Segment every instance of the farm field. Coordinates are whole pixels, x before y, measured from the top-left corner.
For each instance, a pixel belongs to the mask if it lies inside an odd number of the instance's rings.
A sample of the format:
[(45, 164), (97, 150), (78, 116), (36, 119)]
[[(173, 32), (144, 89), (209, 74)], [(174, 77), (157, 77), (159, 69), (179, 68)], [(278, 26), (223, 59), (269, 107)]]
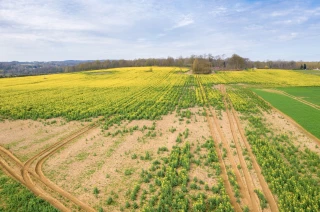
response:
[[(34, 211), (32, 203), (49, 211), (248, 211), (320, 211), (320, 141), (305, 133), (292, 119), (319, 138), (319, 97), (320, 76), (284, 70), (227, 71), (209, 75), (192, 75), (187, 68), (171, 67), (137, 67), (4, 79), (0, 79), (0, 168), (1, 192), (0, 211), (10, 211), (15, 210)], [(13, 204), (26, 197), (33, 199), (31, 203), (21, 206)], [(313, 107), (281, 93), (282, 91), (311, 103)], [(13, 195), (6, 188), (20, 190)], [(287, 114), (291, 119), (276, 110), (272, 106)]]
[[(256, 93), (269, 102), (275, 107), (287, 115), (293, 118), (294, 120), (308, 131), (320, 139), (320, 121), (319, 123), (320, 117), (320, 106), (311, 104), (308, 102), (300, 101), (289, 96), (278, 93), (261, 90), (255, 90)], [(316, 94), (317, 89), (312, 89)], [(316, 103), (318, 97), (314, 97)], [(312, 95), (317, 95), (312, 92)]]
[(302, 99), (320, 106), (320, 94), (319, 96), (320, 91), (320, 87), (288, 87), (284, 88), (278, 88), (278, 89), (294, 96)]
[(295, 70), (295, 72), (308, 74), (315, 75), (320, 75), (320, 70)]
[(35, 197), (33, 193), (28, 190), (18, 182), (16, 182), (6, 175), (0, 170), (0, 193), (1, 197), (0, 202), (0, 211), (45, 211), (56, 212), (57, 210), (45, 201), (39, 198)]

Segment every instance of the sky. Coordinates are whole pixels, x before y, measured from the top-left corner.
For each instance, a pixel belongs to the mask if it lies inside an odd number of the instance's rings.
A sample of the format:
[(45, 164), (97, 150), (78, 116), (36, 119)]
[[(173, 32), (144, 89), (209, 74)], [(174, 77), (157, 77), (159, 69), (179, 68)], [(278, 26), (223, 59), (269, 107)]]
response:
[(181, 57), (204, 54), (221, 55), (230, 56), (235, 53), (253, 60), (291, 60), (320, 61), (320, 0), (169, 0), (24, 0), (0, 0), (0, 61), (46, 61), (69, 60), (122, 59)]

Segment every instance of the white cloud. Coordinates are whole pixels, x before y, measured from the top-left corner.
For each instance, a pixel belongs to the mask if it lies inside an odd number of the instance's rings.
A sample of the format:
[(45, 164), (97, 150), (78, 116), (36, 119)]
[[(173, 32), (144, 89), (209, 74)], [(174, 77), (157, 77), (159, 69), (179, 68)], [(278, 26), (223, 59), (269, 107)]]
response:
[(190, 15), (188, 16), (183, 16), (180, 20), (179, 19), (176, 23), (171, 29), (174, 29), (187, 26), (194, 23), (194, 21)]
[(264, 28), (262, 25), (256, 24), (253, 24), (246, 26), (245, 29), (250, 30), (260, 30)]
[(282, 35), (278, 36), (278, 39), (281, 41), (289, 41), (293, 39), (297, 38), (298, 34), (298, 33), (293, 32), (291, 33), (286, 35)]
[(285, 16), (289, 14), (290, 14), (291, 11), (289, 11), (285, 10), (287, 11), (276, 11), (272, 12), (270, 16), (274, 17), (278, 17)]
[(296, 45), (302, 45), (306, 47), (310, 42), (310, 48), (318, 45), (320, 31), (319, 24), (320, 2), (316, 6), (300, 0), (270, 1), (271, 2), (261, 1), (254, 3), (243, 0), (226, 0), (213, 1), (199, 0), (195, 1), (189, 0), (165, 0), (161, 1), (151, 0), (91, 0), (47, 0), (24, 0), (6, 1), (0, 0), (0, 60), (45, 60), (117, 58), (158, 57), (175, 56), (206, 53), (221, 54), (244, 53), (248, 57), (258, 57), (263, 58), (265, 54), (272, 55), (273, 51), (284, 51), (287, 42), (281, 42), (295, 39)]
[(220, 7), (214, 8), (212, 11), (208, 12), (214, 16), (219, 16), (226, 13), (227, 12), (227, 8), (223, 6), (218, 6)]

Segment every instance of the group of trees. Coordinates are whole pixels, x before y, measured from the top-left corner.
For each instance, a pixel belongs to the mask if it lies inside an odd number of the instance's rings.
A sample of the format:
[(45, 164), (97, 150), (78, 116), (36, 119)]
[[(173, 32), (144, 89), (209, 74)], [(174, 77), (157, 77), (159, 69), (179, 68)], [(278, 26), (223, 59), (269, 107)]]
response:
[(122, 67), (130, 67), (153, 66), (170, 66), (185, 67), (189, 67), (193, 68), (195, 73), (210, 73), (212, 69), (220, 70), (224, 69), (233, 70), (235, 69), (238, 70), (252, 67), (248, 58), (244, 58), (240, 56), (235, 54), (228, 58), (223, 55), (214, 56), (210, 54), (205, 54), (203, 55), (192, 55), (189, 57), (183, 57), (175, 58), (171, 57), (165, 58), (152, 58), (146, 59), (124, 60), (111, 60), (95, 61), (91, 62), (83, 63), (73, 66), (65, 67), (65, 72), (71, 72), (102, 69)]
[(204, 59), (198, 58), (200, 59), (196, 58), (193, 63), (192, 69), (193, 71), (193, 73), (198, 74), (207, 74), (211, 73), (211, 70), (212, 64), (208, 61)]

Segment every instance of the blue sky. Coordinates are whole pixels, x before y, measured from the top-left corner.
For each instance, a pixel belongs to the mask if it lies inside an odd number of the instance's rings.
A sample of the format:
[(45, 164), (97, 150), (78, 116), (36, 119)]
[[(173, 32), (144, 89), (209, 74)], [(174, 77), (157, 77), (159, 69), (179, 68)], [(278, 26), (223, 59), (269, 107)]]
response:
[(104, 59), (129, 59), (154, 57), (159, 58), (170, 56), (176, 57), (207, 53), (230, 56), (235, 53), (253, 60), (266, 60), (271, 59), (320, 61), (320, 1), (316, 0), (259, 0), (214, 0), (210, 1), (200, 0), (119, 0), (115, 1), (103, 0), (48, 0), (44, 1), (34, 0), (0, 0), (0, 61), (32, 61)]

